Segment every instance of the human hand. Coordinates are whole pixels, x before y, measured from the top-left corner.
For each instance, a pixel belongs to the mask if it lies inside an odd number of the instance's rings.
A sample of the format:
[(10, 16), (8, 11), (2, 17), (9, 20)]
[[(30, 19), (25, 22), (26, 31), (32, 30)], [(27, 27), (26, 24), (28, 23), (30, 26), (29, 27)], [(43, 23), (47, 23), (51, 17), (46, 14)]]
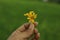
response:
[(37, 26), (37, 22), (33, 23), (35, 24), (30, 23), (26, 23), (21, 26), (17, 29), (15, 30), (17, 31), (15, 31), (11, 34), (7, 40), (29, 40), (29, 39), (34, 33), (34, 38), (30, 39), (33, 40), (38, 40), (40, 35), (38, 32), (38, 30), (34, 27)]

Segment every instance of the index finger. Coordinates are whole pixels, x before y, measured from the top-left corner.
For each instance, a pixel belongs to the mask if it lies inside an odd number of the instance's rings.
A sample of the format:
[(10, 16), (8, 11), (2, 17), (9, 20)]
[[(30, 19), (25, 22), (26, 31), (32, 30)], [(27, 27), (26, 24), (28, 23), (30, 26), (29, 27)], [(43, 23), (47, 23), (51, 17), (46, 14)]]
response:
[(26, 30), (29, 25), (29, 23), (26, 23), (24, 24), (17, 29), (17, 31), (18, 31), (22, 32)]

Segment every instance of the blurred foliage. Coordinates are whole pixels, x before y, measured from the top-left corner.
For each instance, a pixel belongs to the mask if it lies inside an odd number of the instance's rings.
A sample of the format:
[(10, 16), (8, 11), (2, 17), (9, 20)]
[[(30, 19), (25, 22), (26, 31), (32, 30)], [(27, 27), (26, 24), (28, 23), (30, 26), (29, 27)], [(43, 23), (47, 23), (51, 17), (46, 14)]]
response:
[(51, 2), (56, 2), (60, 3), (60, 0), (48, 0)]
[(7, 40), (7, 39), (11, 33), (21, 25), (26, 22), (27, 22), (26, 18), (24, 17), (24, 13), (28, 12), (32, 10), (36, 12), (38, 14), (38, 18), (35, 20), (39, 22), (38, 26), (37, 27), (37, 28), (41, 35), (40, 40), (60, 40), (60, 5), (58, 4), (56, 4), (52, 3), (54, 4), (50, 3), (36, 2), (34, 2), (30, 1), (32, 2), (26, 1), (12, 0), (3, 0), (5, 1), (1, 0), (0, 1), (0, 40)]

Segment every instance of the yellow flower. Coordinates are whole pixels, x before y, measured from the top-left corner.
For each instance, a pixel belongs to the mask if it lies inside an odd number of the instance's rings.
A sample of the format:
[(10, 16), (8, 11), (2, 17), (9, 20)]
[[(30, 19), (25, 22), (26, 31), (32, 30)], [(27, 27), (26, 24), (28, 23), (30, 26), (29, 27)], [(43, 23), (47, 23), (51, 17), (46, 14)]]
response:
[(23, 15), (29, 17), (27, 19), (30, 21), (28, 22), (34, 23), (36, 21), (33, 21), (37, 18), (37, 14), (34, 13), (34, 11), (30, 11), (30, 12)]

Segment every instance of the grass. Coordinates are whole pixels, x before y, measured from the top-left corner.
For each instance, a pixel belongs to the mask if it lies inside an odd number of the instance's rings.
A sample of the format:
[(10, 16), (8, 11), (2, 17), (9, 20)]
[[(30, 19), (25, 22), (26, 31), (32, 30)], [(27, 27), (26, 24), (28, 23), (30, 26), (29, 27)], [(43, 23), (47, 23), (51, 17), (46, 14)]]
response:
[(8, 36), (16, 29), (21, 25), (26, 22), (27, 22), (26, 18), (24, 17), (24, 13), (28, 12), (32, 10), (33, 10), (38, 14), (38, 18), (36, 20), (37, 22), (38, 20), (39, 24), (37, 28), (38, 30), (41, 34), (40, 40), (60, 40), (60, 5), (58, 4), (56, 4), (52, 3), (54, 4), (50, 3), (36, 2), (20, 1), (15, 1), (17, 0), (13, 1), (0, 1), (0, 40), (7, 40)]

